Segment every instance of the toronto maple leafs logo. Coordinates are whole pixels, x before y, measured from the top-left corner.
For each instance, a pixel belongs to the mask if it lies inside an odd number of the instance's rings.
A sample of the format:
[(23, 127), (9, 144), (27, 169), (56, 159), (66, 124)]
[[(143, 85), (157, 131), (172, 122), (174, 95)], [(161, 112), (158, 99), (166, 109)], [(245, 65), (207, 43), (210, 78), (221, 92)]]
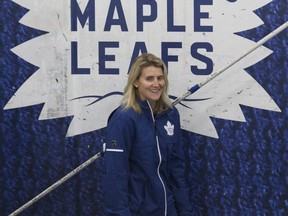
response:
[[(73, 116), (66, 136), (72, 136), (96, 130), (105, 127), (109, 114), (119, 105), (127, 78), (127, 73), (134, 57), (143, 52), (151, 52), (161, 57), (168, 66), (170, 84), (169, 91), (172, 100), (182, 95), (188, 88), (198, 83), (237, 57), (244, 51), (253, 46), (255, 42), (240, 36), (235, 33), (258, 27), (263, 23), (253, 11), (271, 2), (271, 0), (209, 1), (103, 1), (87, 0), (83, 1), (71, 0), (51, 0), (47, 1), (31, 0), (13, 0), (18, 4), (30, 10), (19, 22), (32, 28), (43, 30), (47, 33), (17, 46), (12, 49), (15, 54), (39, 68), (17, 91), (6, 104), (5, 109), (19, 108), (39, 104), (44, 104), (38, 120), (50, 119)], [(262, 109), (281, 111), (265, 90), (244, 69), (256, 63), (273, 52), (263, 46), (253, 52), (249, 57), (242, 60), (177, 106), (181, 116), (181, 125), (183, 129), (210, 137), (219, 137), (210, 117), (246, 122), (239, 104)]]
[(164, 125), (165, 130), (167, 131), (167, 135), (169, 136), (173, 136), (174, 134), (174, 125), (171, 124), (170, 121), (167, 121), (167, 125)]

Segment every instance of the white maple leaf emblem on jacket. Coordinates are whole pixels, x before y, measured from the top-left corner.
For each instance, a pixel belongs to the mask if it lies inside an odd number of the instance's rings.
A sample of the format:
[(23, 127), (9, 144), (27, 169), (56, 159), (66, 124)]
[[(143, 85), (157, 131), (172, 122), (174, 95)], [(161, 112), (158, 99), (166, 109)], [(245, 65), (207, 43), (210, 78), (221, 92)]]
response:
[(167, 131), (167, 135), (172, 136), (174, 135), (174, 125), (171, 124), (170, 121), (167, 121), (167, 125), (164, 125), (165, 130)]

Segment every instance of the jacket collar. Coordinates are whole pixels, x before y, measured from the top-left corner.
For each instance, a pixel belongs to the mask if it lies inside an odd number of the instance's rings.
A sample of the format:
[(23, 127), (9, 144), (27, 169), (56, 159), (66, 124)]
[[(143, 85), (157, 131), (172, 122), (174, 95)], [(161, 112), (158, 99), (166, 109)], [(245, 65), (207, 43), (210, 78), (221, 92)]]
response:
[[(140, 106), (141, 109), (143, 113), (147, 116), (152, 117), (152, 119), (154, 119), (153, 112), (152, 108), (148, 100), (142, 100), (138, 98), (137, 97), (137, 101)], [(170, 112), (172, 110), (170, 107), (169, 109), (162, 112), (155, 117), (157, 118), (161, 116), (166, 113)]]

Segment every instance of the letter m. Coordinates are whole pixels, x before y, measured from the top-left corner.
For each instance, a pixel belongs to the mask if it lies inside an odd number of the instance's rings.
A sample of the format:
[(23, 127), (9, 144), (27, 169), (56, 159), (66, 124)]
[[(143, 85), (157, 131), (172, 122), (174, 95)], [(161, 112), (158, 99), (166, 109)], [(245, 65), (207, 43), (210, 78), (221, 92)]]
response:
[(77, 17), (82, 27), (82, 29), (89, 18), (88, 26), (89, 24), (89, 31), (95, 31), (95, 0), (89, 0), (84, 11), (82, 12), (77, 1), (78, 0), (71, 0), (71, 31), (77, 31)]

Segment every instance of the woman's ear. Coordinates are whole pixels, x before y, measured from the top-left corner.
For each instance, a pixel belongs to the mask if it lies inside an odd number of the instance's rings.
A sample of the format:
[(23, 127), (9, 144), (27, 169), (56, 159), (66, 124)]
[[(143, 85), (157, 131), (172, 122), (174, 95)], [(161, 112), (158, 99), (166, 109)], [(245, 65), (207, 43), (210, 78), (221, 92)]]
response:
[(136, 80), (134, 83), (135, 88), (138, 88), (138, 82)]

